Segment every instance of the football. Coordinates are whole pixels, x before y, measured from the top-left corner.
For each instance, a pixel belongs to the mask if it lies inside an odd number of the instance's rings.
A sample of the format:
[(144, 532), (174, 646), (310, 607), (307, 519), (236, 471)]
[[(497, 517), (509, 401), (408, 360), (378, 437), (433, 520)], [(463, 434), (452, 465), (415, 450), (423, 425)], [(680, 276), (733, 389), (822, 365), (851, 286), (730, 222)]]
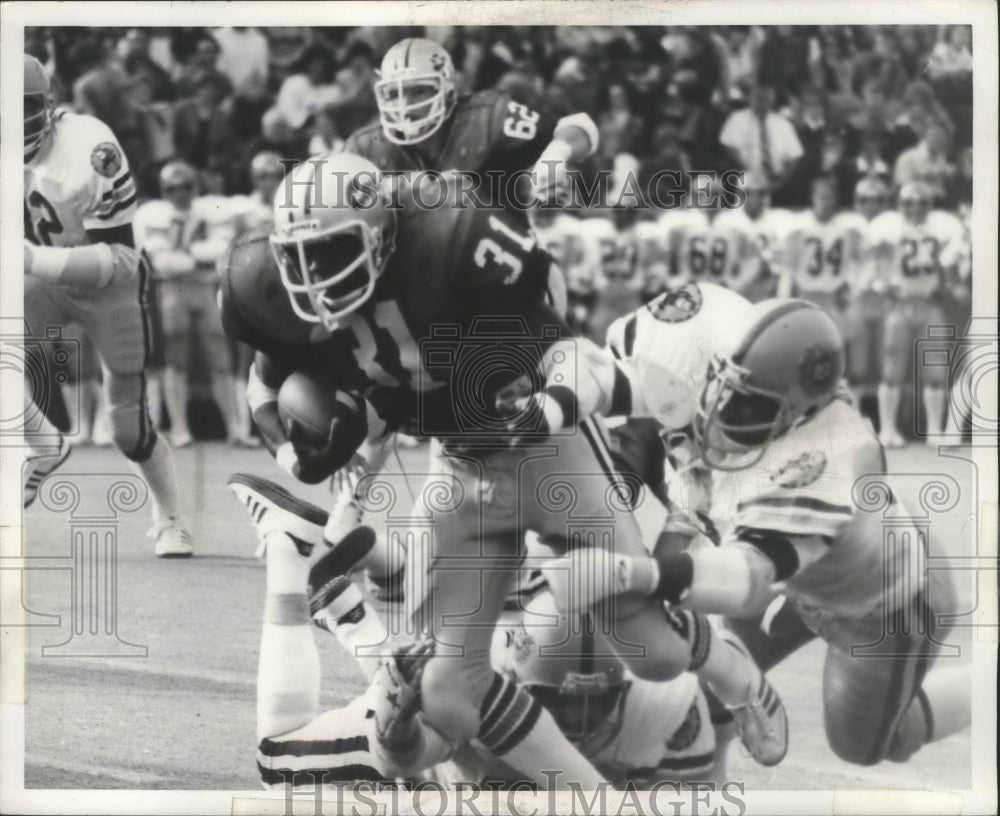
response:
[(337, 389), (308, 374), (297, 372), (287, 377), (281, 386), (278, 396), (278, 411), (283, 426), (287, 429), (289, 420), (294, 420), (310, 438), (319, 443), (325, 443), (329, 437), (331, 425), (339, 410), (343, 411), (343, 406), (336, 401)]

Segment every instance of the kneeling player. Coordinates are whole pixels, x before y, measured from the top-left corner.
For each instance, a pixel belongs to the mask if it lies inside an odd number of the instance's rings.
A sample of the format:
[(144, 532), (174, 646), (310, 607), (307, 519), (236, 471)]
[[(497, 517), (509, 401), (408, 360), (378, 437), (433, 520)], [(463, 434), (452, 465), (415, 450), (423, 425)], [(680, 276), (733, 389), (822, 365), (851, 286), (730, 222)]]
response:
[[(658, 554), (656, 559), (620, 558), (616, 564), (588, 571), (588, 578), (606, 582), (595, 591), (652, 594), (676, 605), (733, 616), (732, 626), (743, 634), (766, 669), (817, 635), (828, 642), (824, 679), (824, 714), (830, 747), (843, 760), (867, 766), (885, 759), (904, 761), (921, 745), (959, 731), (970, 722), (969, 674), (963, 667), (930, 669), (944, 633), (937, 612), (948, 604), (950, 587), (931, 587), (924, 569), (926, 540), (913, 528), (884, 540), (881, 514), (859, 510), (852, 491), (867, 477), (886, 473), (885, 456), (870, 426), (842, 395), (843, 345), (833, 321), (804, 301), (776, 299), (759, 304), (728, 334), (726, 352), (717, 356), (702, 392), (695, 427), (700, 458), (712, 471), (708, 514), (721, 533), (722, 546)], [(741, 620), (759, 621), (779, 593), (786, 598), (781, 639), (761, 637)], [(580, 556), (574, 554), (543, 569), (559, 600), (564, 598), (567, 574), (582, 573)]]

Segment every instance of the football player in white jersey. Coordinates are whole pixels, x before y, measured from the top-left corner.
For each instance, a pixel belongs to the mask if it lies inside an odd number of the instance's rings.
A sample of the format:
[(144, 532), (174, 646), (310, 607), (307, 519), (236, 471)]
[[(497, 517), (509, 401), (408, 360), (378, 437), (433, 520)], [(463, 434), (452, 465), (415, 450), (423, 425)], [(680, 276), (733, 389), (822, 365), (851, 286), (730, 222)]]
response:
[[(886, 470), (885, 455), (870, 425), (844, 397), (839, 383), (844, 370), (843, 344), (835, 323), (818, 308), (802, 300), (775, 299), (757, 304), (725, 334), (725, 352), (716, 356), (700, 395), (695, 431), (701, 461), (713, 470), (707, 512), (721, 534), (721, 545), (594, 566), (592, 554), (573, 554), (542, 568), (562, 609), (572, 609), (563, 575), (583, 572), (596, 594), (650, 594), (683, 607), (733, 616), (730, 621), (766, 669), (817, 635), (828, 643), (824, 675), (824, 716), (829, 745), (842, 760), (862, 765), (905, 760), (920, 746), (968, 727), (972, 715), (968, 668), (932, 666), (945, 631), (938, 614), (951, 606), (951, 589), (943, 572), (925, 570), (927, 536), (913, 528), (884, 535), (883, 503), (872, 497), (877, 494), (899, 504), (882, 480)], [(766, 611), (779, 595), (784, 597), (785, 628), (771, 639), (759, 631)]]
[(610, 217), (589, 219), (584, 223), (590, 238), (597, 241), (600, 260), (596, 276), (593, 308), (590, 316), (588, 336), (597, 343), (603, 343), (610, 325), (620, 317), (630, 313), (644, 302), (648, 287), (637, 264), (634, 228), (635, 210), (623, 207), (614, 207), (610, 213)]
[(746, 198), (742, 208), (727, 209), (718, 213), (712, 224), (713, 234), (727, 244), (727, 275), (721, 280), (714, 281), (738, 292), (753, 303), (776, 294), (777, 270), (774, 256), (796, 218), (789, 210), (771, 208), (769, 187), (764, 177), (757, 174), (747, 173), (743, 185)]
[(869, 224), (889, 206), (889, 192), (885, 184), (876, 177), (867, 177), (860, 180), (855, 189), (854, 212), (859, 230), (863, 232), (866, 256), (851, 299), (848, 321), (850, 328), (846, 338), (849, 381), (859, 406), (862, 398), (875, 394), (880, 378), (885, 320), (889, 305), (884, 281), (876, 273), (869, 240)]
[(820, 176), (812, 184), (812, 209), (801, 215), (782, 243), (779, 255), (783, 273), (778, 288), (778, 294), (785, 297), (794, 295), (817, 305), (833, 318), (844, 337), (849, 335), (847, 312), (851, 288), (860, 272), (864, 258), (864, 236), (853, 214), (838, 214), (837, 190), (834, 179)]
[(903, 386), (915, 363), (922, 366), (923, 398), (927, 416), (926, 442), (935, 447), (943, 430), (948, 370), (946, 366), (923, 364), (937, 350), (947, 354), (947, 344), (938, 348), (932, 343), (922, 345), (918, 360), (918, 339), (927, 337), (928, 326), (945, 324), (944, 312), (935, 297), (940, 288), (953, 283), (968, 249), (962, 224), (957, 217), (944, 211), (931, 209), (932, 193), (925, 184), (915, 182), (904, 184), (899, 193), (899, 210), (882, 213), (871, 222), (869, 229), (876, 272), (892, 300), (892, 307), (886, 319), (882, 383), (879, 387), (879, 406), (882, 443), (890, 448), (905, 444), (896, 424)]
[(195, 169), (181, 161), (171, 161), (162, 168), (159, 181), (162, 199), (146, 202), (137, 212), (135, 222), (137, 243), (148, 253), (158, 284), (165, 342), (166, 369), (164, 377), (163, 394), (171, 422), (171, 437), (175, 448), (190, 445), (193, 440), (187, 423), (188, 385), (188, 365), (192, 327), (197, 327), (199, 348), (203, 350), (211, 379), (213, 396), (223, 418), (230, 443), (242, 443), (235, 420), (237, 399), (229, 352), (216, 299), (217, 283), (216, 263), (240, 231), (241, 206), (221, 196), (197, 196), (198, 178)]
[(691, 281), (704, 280), (706, 273), (711, 271), (711, 254), (706, 245), (710, 231), (710, 223), (705, 211), (685, 205), (676, 209), (667, 210), (657, 221), (666, 243), (669, 260), (667, 287), (675, 287)]
[[(25, 309), (26, 322), (35, 336), (44, 337), (47, 327), (77, 322), (93, 342), (101, 359), (111, 435), (116, 445), (135, 466), (149, 485), (153, 500), (157, 556), (180, 557), (192, 555), (191, 536), (181, 519), (176, 475), (170, 446), (158, 436), (150, 421), (145, 396), (145, 371), (149, 358), (147, 263), (135, 247), (132, 224), (135, 213), (136, 191), (126, 157), (111, 130), (96, 118), (52, 109), (49, 80), (37, 59), (24, 55), (24, 117)], [(67, 445), (49, 426), (27, 436), (33, 451), (49, 446), (55, 450), (42, 460), (29, 459), (24, 504), (31, 504), (40, 480), (66, 457)]]

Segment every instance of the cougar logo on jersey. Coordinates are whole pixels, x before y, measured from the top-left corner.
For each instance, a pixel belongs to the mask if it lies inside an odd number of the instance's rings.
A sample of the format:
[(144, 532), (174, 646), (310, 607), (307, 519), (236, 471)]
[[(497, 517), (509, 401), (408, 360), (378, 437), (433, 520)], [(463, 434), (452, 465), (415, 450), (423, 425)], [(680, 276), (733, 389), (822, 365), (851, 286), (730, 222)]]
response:
[(827, 461), (826, 455), (819, 451), (807, 452), (783, 465), (771, 478), (772, 482), (787, 488), (798, 488), (806, 486), (816, 481), (824, 471)]
[(91, 154), (91, 165), (98, 174), (106, 178), (112, 178), (116, 176), (122, 167), (122, 156), (117, 146), (110, 142), (102, 142), (95, 147)]
[(836, 350), (825, 346), (814, 346), (806, 352), (800, 367), (800, 384), (807, 395), (820, 394), (832, 388), (838, 372), (838, 356)]
[(664, 292), (660, 297), (649, 304), (648, 308), (655, 318), (664, 322), (674, 323), (683, 322), (697, 314), (701, 307), (703, 298), (700, 290), (696, 284), (688, 283), (683, 286)]

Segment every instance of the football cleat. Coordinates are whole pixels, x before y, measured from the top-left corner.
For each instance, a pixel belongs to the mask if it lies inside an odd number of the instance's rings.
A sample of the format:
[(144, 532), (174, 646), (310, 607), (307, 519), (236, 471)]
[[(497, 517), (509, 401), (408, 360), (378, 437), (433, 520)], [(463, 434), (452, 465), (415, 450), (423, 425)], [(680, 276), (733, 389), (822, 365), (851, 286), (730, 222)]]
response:
[(763, 766), (770, 767), (781, 763), (788, 751), (788, 726), (787, 715), (780, 697), (757, 666), (741, 641), (731, 632), (722, 632), (720, 637), (744, 655), (751, 666), (754, 674), (750, 687), (749, 699), (743, 704), (726, 707), (732, 712), (742, 743), (754, 759)]
[(23, 507), (27, 508), (35, 501), (39, 487), (44, 480), (64, 463), (72, 451), (72, 446), (66, 441), (65, 437), (60, 436), (59, 448), (55, 452), (40, 454), (31, 454), (26, 458), (24, 469)]
[(257, 557), (262, 558), (266, 555), (266, 537), (273, 532), (279, 532), (285, 535), (302, 557), (309, 558), (317, 545), (321, 545), (324, 540), (323, 532), (327, 519), (327, 514), (315, 505), (297, 498), (281, 486), (269, 480), (243, 473), (236, 473), (227, 482), (231, 490), (246, 507), (258, 537)]
[(153, 535), (155, 542), (155, 553), (158, 558), (187, 558), (193, 555), (192, 537), (190, 532), (184, 524), (176, 517), (169, 517), (161, 520), (154, 526)]

